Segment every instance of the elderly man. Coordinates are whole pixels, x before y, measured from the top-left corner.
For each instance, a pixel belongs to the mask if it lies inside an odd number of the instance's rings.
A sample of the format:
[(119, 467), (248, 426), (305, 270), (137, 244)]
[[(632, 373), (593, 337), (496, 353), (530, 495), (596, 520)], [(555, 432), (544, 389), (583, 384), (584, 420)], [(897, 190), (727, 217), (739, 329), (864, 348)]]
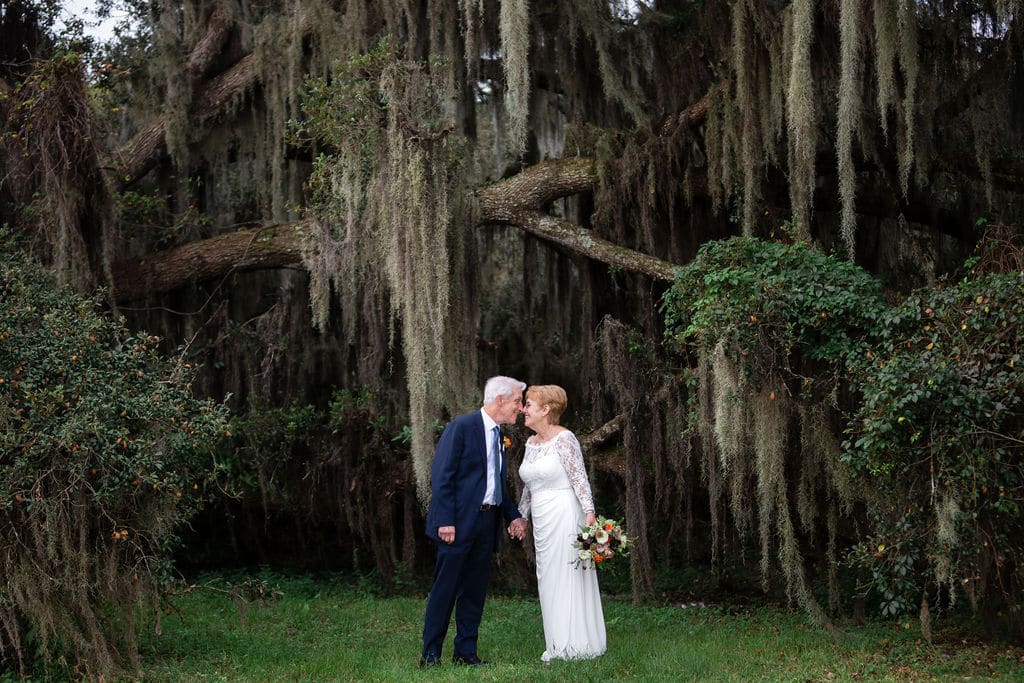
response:
[(527, 523), (506, 491), (507, 471), (500, 425), (514, 424), (522, 410), (524, 383), (508, 377), (497, 376), (486, 381), (482, 409), (455, 418), (446, 426), (436, 449), (432, 467), (432, 497), (426, 517), (426, 533), (438, 545), (434, 581), (427, 603), (420, 667), (438, 665), (453, 608), (456, 622), (453, 663), (475, 666), (484, 664), (477, 655), (477, 637), (485, 601), (492, 555), (497, 550), (504, 518), (510, 535), (522, 539)]

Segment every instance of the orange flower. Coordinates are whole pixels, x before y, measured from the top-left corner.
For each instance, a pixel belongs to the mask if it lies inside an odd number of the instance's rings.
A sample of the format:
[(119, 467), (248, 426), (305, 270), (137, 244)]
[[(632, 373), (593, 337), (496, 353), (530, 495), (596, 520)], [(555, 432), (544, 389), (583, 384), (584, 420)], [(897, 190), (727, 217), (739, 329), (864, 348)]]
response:
[(605, 530), (610, 531), (614, 528), (612, 524), (610, 523), (605, 523), (605, 525), (603, 527)]
[(599, 554), (597, 554), (593, 557), (595, 563), (600, 563), (604, 561), (604, 556)]
[(505, 449), (509, 449), (511, 446), (511, 441), (509, 437), (504, 435), (503, 440), (503, 444)]

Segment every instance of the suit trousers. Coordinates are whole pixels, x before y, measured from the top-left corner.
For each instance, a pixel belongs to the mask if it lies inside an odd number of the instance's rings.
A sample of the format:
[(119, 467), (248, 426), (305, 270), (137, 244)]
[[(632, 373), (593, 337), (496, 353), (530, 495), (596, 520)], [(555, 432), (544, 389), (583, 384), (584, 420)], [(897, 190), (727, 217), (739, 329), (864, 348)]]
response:
[[(459, 543), (453, 546), (437, 541), (437, 557), (433, 584), (428, 600), (424, 622), (423, 643), (423, 655), (440, 657), (453, 610), (455, 611), (456, 631), (454, 655), (476, 655), (478, 631), (483, 612), (494, 549), (495, 529), (500, 511), (493, 509), (478, 513), (469, 543)], [(456, 537), (459, 541), (460, 530), (456, 528)]]

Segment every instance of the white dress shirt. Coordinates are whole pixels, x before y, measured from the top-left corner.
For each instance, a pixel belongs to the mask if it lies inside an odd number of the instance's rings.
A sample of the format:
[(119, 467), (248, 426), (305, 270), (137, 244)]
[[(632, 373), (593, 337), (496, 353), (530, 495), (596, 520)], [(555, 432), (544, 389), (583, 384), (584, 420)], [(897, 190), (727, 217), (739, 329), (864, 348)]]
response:
[(481, 409), (483, 420), (484, 438), (487, 449), (487, 473), (486, 486), (482, 504), (494, 504), (494, 493), (496, 488), (501, 483), (496, 481), (495, 473), (494, 460), (496, 457), (500, 466), (501, 450), (495, 447), (493, 435), (493, 428), (498, 425), (485, 410)]

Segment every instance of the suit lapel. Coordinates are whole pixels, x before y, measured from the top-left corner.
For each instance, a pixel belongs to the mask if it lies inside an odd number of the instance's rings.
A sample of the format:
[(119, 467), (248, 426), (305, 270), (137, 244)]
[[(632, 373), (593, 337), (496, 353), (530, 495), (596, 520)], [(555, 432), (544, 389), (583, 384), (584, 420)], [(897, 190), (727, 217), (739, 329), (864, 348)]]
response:
[(485, 423), (482, 415), (478, 411), (476, 423), (476, 435), (475, 440), (479, 445), (478, 452), (480, 455), (481, 466), (486, 470), (488, 462), (488, 444), (484, 432)]

